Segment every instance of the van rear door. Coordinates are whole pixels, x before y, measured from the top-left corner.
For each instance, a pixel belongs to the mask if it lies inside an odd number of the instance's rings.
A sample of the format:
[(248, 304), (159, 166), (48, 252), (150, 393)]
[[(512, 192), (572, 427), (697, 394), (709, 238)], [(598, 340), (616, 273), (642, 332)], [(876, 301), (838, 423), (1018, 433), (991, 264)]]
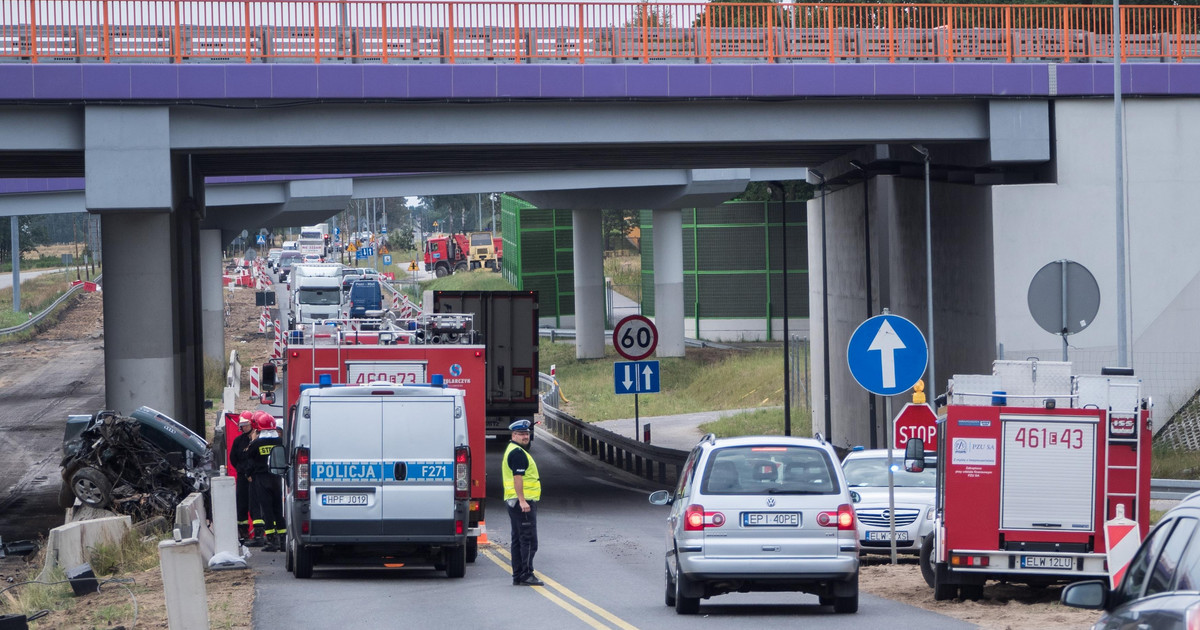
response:
[(382, 491), (385, 475), (391, 474), (385, 468), (380, 437), (383, 433), (383, 398), (375, 396), (313, 396), (309, 402), (311, 441), (311, 532), (313, 536), (375, 537), (382, 534)]
[(454, 406), (455, 398), (450, 396), (409, 397), (383, 398), (382, 408), (381, 445), (383, 459), (389, 467), (382, 490), (383, 534), (391, 536), (435, 536), (454, 535), (455, 510), (453, 477), (455, 435)]

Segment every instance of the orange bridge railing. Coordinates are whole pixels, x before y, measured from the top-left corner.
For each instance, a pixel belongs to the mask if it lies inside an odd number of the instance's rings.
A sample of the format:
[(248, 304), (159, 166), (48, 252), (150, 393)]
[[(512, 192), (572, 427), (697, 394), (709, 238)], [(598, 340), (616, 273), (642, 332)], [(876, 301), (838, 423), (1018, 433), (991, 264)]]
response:
[[(810, 4), (624, 2), (415, 2), (380, 0), (0, 0), (0, 63), (96, 62), (395, 63), (608, 63), (993, 62), (1111, 62), (1113, 47), (1112, 6), (1088, 5)], [(1200, 6), (1131, 6), (1122, 8), (1121, 61), (1179, 62), (1200, 58)]]

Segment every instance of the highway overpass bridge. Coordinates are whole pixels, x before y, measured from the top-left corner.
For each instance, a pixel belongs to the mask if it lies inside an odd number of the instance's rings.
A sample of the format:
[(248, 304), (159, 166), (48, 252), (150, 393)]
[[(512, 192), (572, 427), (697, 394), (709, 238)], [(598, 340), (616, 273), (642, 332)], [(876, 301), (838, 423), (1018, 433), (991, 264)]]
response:
[[(0, 80), (0, 176), (14, 178), (84, 177), (83, 206), (101, 216), (106, 262), (106, 377), (109, 406), (121, 409), (148, 403), (197, 423), (203, 339), (213, 337), (211, 290), (218, 283), (221, 235), (238, 221), (207, 200), (213, 177), (421, 173), (545, 175), (527, 196), (544, 205), (574, 209), (579, 356), (601, 356), (604, 348), (598, 207), (655, 207), (656, 292), (660, 306), (682, 291), (678, 194), (647, 203), (648, 188), (601, 183), (604, 173), (673, 170), (711, 182), (750, 180), (755, 169), (815, 169), (826, 193), (809, 204), (808, 283), (812, 307), (811, 330), (829, 326), (829, 401), (813, 396), (816, 429), (827, 416), (837, 444), (868, 443), (865, 394), (845, 370), (843, 347), (865, 315), (887, 308), (926, 328), (923, 163), (913, 144), (930, 152), (934, 311), (938, 391), (954, 373), (981, 373), (998, 354), (1058, 358), (1059, 339), (1036, 328), (1024, 302), (1027, 283), (1041, 265), (1064, 257), (1083, 263), (1099, 278), (1104, 298), (1095, 324), (1071, 339), (1084, 370), (1116, 360), (1112, 66), (1100, 63), (1113, 49), (1098, 11), (1045, 22), (1013, 5), (969, 24), (964, 16), (935, 10), (920, 25), (878, 28), (894, 9), (866, 4), (843, 16), (827, 8), (816, 27), (784, 25), (768, 6), (763, 29), (725, 30), (709, 5), (630, 4), (631, 11), (691, 8), (711, 16), (665, 32), (649, 26), (592, 31), (581, 17), (557, 34), (569, 53), (550, 59), (528, 21), (490, 31), (431, 23), (437, 45), (393, 55), (401, 3), (362, 3), (389, 17), (388, 28), (349, 13), (331, 30), (326, 3), (307, 3), (321, 20), (278, 28), (291, 17), (267, 10), (284, 3), (249, 2), (268, 22), (229, 18), (206, 31), (161, 9), (190, 3), (121, 2), (103, 6), (160, 8), (91, 22), (93, 2), (63, 1), (57, 29), (20, 21), (20, 3), (2, 0), (1, 29)], [(1190, 322), (1200, 300), (1199, 263), (1186, 256), (1200, 229), (1187, 207), (1196, 185), (1200, 80), (1196, 41), (1184, 34), (1190, 7), (1156, 22), (1161, 32), (1122, 38), (1125, 115), (1134, 363), (1161, 400), (1194, 392), (1200, 373)], [(682, 353), (682, 316), (659, 309), (663, 354)], [(536, 10), (542, 4), (428, 3), (433, 16), (486, 6)], [(342, 178), (320, 182), (339, 198), (352, 194)], [(813, 365), (822, 365), (827, 347), (813, 333)], [(559, 3), (585, 15), (595, 5)], [(816, 370), (814, 392), (824, 391), (824, 374)], [(57, 44), (43, 46), (48, 31), (61, 34)], [(471, 19), (504, 21), (494, 12)]]

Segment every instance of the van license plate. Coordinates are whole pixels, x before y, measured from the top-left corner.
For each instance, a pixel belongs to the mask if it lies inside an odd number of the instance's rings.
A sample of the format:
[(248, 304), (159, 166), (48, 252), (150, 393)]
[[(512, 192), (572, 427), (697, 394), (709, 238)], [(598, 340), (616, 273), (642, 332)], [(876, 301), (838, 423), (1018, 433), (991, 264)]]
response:
[(799, 526), (799, 513), (793, 512), (742, 512), (742, 526), (749, 527), (795, 527)]
[[(869, 541), (886, 541), (890, 540), (890, 531), (868, 531), (866, 539)], [(907, 531), (896, 531), (896, 541), (907, 541), (909, 540)]]
[(1068, 557), (1046, 556), (1021, 556), (1021, 568), (1038, 569), (1044, 568), (1072, 570), (1075, 566), (1075, 562), (1074, 558)]
[(364, 506), (368, 504), (368, 498), (366, 494), (322, 494), (322, 505), (331, 506), (341, 506), (345, 505), (352, 506)]

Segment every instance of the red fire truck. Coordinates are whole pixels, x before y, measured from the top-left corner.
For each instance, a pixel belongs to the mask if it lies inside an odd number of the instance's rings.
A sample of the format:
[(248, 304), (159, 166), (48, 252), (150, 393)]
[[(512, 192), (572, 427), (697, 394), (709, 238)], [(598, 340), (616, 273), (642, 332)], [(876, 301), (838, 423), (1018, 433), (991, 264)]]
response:
[(471, 532), (467, 552), (468, 560), (473, 561), (477, 554), (477, 539), (480, 521), (484, 520), (486, 440), (485, 429), (485, 346), (475, 342), (471, 315), (435, 314), (393, 324), (380, 322), (380, 330), (358, 331), (351, 328), (364, 320), (348, 320), (306, 325), (290, 332), (288, 346), (284, 353), (286, 396), (282, 404), (290, 420), (302, 387), (316, 386), (326, 375), (331, 384), (363, 385), (380, 381), (396, 383), (429, 383), (433, 375), (441, 375), (446, 386), (466, 390), (468, 441), (471, 451), (471, 494), (469, 525)]
[[(1135, 521), (1143, 538), (1148, 530), (1151, 441), (1151, 402), (1142, 396), (1140, 381), (1129, 368), (1105, 368), (1100, 375), (1072, 375), (1070, 362), (1026, 361), (995, 361), (992, 375), (955, 375), (951, 382), (945, 416), (938, 417), (938, 490), (934, 535), (927, 538), (921, 553), (921, 569), (937, 600), (978, 599), (987, 579), (1038, 585), (1107, 577), (1105, 523), (1122, 515)], [(922, 441), (908, 440), (904, 465), (911, 470), (924, 465)]]
[(443, 277), (453, 273), (484, 268), (498, 271), (503, 254), (503, 245), (502, 238), (489, 232), (474, 232), (469, 234), (463, 233), (447, 234), (441, 233), (429, 235), (425, 240), (423, 259), (425, 271), (434, 272), (437, 277)]

